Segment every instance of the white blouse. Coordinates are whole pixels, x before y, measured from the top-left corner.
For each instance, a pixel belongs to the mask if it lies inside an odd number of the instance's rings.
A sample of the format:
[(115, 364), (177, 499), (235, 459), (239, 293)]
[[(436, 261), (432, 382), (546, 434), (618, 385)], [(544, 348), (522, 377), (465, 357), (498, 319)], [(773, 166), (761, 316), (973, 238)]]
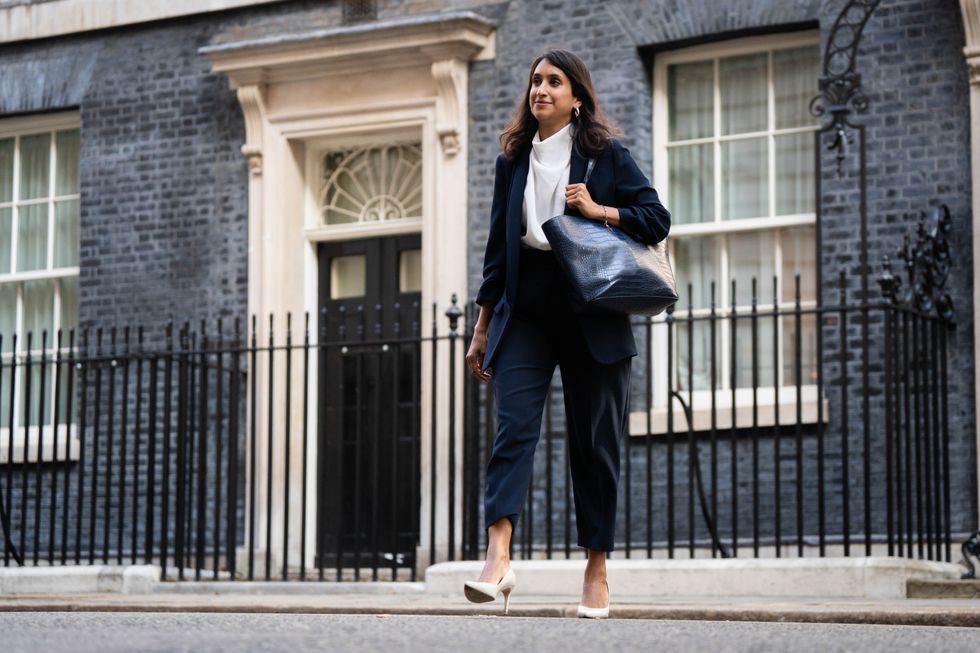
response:
[(528, 246), (543, 250), (552, 250), (542, 229), (542, 224), (552, 217), (563, 213), (565, 205), (565, 188), (569, 180), (572, 140), (571, 129), (573, 123), (569, 122), (560, 130), (544, 140), (540, 140), (540, 132), (536, 133), (531, 142), (532, 148), (529, 159), (529, 167), (524, 197), (522, 215), (522, 225), (526, 227), (526, 232), (520, 240)]

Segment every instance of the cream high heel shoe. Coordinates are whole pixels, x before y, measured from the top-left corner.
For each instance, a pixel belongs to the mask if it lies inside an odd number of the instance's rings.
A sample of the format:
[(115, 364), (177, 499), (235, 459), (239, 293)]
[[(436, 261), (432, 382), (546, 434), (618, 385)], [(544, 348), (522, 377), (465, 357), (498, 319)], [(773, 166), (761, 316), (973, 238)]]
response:
[(506, 572), (498, 583), (475, 581), (466, 581), (464, 584), (464, 594), (469, 601), (476, 603), (480, 603), (494, 601), (498, 594), (503, 593), (504, 597), (504, 611), (506, 615), (509, 607), (509, 597), (513, 589), (516, 585), (516, 577), (512, 569), (509, 566)]
[[(588, 618), (607, 618), (609, 614), (609, 603), (604, 607), (598, 608), (586, 606), (580, 603), (577, 608), (577, 617)], [(608, 583), (606, 583), (607, 591), (608, 594)]]

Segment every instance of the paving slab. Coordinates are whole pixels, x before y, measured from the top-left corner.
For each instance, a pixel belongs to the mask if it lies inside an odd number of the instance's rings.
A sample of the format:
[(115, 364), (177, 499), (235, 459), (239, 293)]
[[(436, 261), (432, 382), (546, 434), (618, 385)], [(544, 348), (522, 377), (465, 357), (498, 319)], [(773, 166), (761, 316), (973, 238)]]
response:
[[(186, 612), (209, 613), (376, 614), (453, 615), (504, 617), (502, 601), (473, 605), (460, 596), (435, 596), (427, 594), (290, 594), (286, 595), (233, 593), (189, 594), (155, 592), (150, 594), (126, 595), (115, 593), (0, 596), (0, 612)], [(609, 618), (867, 624), (980, 627), (980, 600), (960, 599), (911, 599), (868, 601), (815, 599), (806, 597), (763, 600), (756, 597), (724, 597), (724, 599), (642, 600), (627, 598), (612, 601)], [(508, 616), (558, 618), (575, 616), (577, 597), (536, 595), (521, 596), (514, 592)]]

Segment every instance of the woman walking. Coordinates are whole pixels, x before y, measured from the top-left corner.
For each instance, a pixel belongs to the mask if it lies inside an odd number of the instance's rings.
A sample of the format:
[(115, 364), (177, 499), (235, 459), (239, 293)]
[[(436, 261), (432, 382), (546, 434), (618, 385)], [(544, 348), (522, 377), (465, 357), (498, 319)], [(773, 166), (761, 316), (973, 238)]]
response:
[[(667, 236), (671, 217), (648, 180), (617, 137), (622, 135), (600, 109), (588, 69), (580, 58), (567, 50), (551, 49), (538, 56), (531, 64), (527, 85), (513, 120), (500, 136), (503, 152), (497, 157), (490, 223), (481, 286), (476, 300), (481, 309), (466, 359), (472, 374), (485, 383), (492, 381), (496, 402), (497, 431), (486, 472), (485, 522), (488, 538), (486, 562), (479, 579), (465, 583), (464, 594), (473, 602), (491, 601), (503, 593), (506, 613), (516, 578), (509, 561), (510, 540), (527, 494), (546, 396), (556, 365), (561, 368), (578, 544), (589, 552), (578, 616), (608, 617), (609, 594), (605, 564), (606, 554), (613, 550), (620, 458), (619, 444), (628, 414), (631, 358), (637, 353), (628, 315), (584, 312), (574, 307), (570, 290), (541, 227), (554, 215), (571, 214), (601, 221), (609, 228), (620, 229), (641, 242), (656, 243)], [(587, 186), (583, 183), (589, 158), (596, 160)]]

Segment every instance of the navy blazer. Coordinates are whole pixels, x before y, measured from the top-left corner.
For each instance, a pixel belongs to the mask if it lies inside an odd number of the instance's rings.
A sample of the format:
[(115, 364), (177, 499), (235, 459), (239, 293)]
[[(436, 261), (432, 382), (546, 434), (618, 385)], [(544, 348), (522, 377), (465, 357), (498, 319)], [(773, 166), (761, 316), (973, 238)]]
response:
[[(483, 369), (491, 367), (495, 351), (505, 332), (517, 294), (523, 199), (528, 171), (531, 147), (529, 142), (512, 163), (503, 153), (497, 156), (489, 232), (483, 266), (483, 281), (476, 298), (477, 304), (494, 306), (488, 330)], [(660, 201), (657, 193), (623, 144), (616, 138), (596, 160), (587, 188), (593, 200), (599, 204), (618, 208), (620, 217), (619, 227), (640, 242), (655, 243), (667, 237), (670, 225), (670, 214)], [(592, 358), (601, 363), (611, 363), (637, 354), (629, 316), (624, 314), (576, 312)], [(581, 183), (587, 167), (587, 159), (580, 156), (572, 149), (568, 184)], [(581, 215), (579, 211), (566, 205), (564, 214)]]

